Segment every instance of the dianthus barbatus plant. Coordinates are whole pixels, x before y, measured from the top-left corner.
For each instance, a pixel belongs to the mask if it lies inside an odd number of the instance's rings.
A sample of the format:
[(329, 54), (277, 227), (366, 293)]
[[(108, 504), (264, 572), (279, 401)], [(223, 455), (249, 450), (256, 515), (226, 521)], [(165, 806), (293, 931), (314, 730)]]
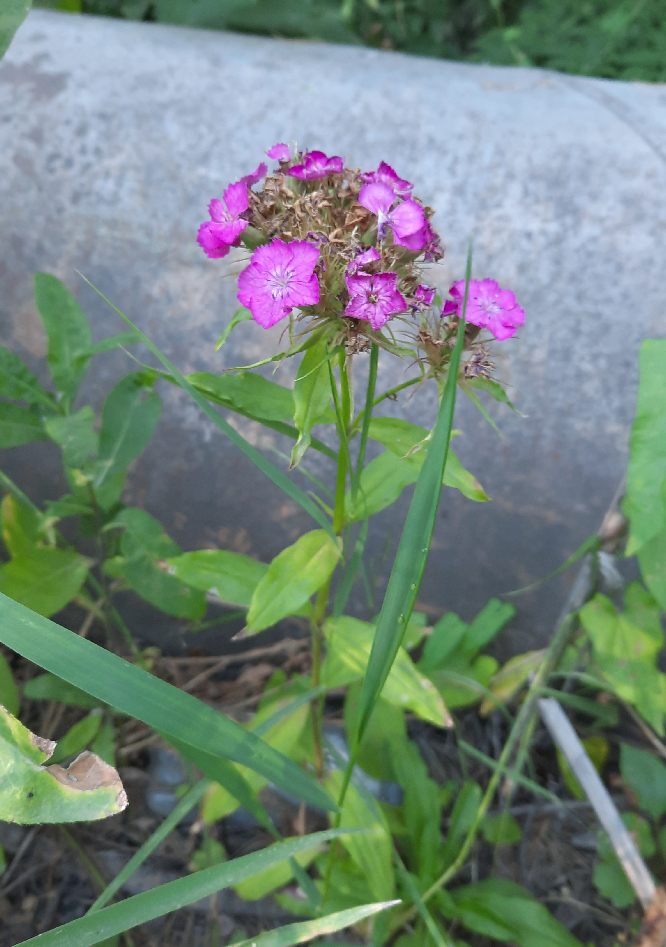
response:
[[(371, 342), (396, 354), (415, 358), (425, 377), (445, 379), (462, 309), (465, 280), (455, 282), (448, 291), (452, 298), (444, 304), (423, 273), (424, 264), (436, 262), (444, 256), (440, 238), (431, 223), (434, 211), (413, 194), (413, 184), (403, 179), (383, 160), (375, 171), (364, 172), (345, 167), (342, 158), (315, 151), (292, 154), (287, 144), (279, 143), (267, 151), (268, 157), (278, 162), (278, 168), (270, 175), (265, 163), (226, 189), (223, 200), (215, 199), (209, 204), (210, 219), (199, 227), (198, 242), (210, 258), (223, 257), (242, 243), (253, 252), (249, 265), (239, 274), (238, 298), (259, 325), (268, 328), (289, 318), (292, 344), (288, 355), (298, 352), (304, 336), (315, 333), (330, 346), (344, 344), (348, 356), (369, 350)], [(483, 346), (482, 328), (499, 341), (512, 337), (525, 320), (511, 290), (504, 290), (492, 279), (470, 281), (464, 361), (460, 371), (465, 378), (488, 377), (492, 365)], [(263, 180), (260, 191), (252, 187)]]

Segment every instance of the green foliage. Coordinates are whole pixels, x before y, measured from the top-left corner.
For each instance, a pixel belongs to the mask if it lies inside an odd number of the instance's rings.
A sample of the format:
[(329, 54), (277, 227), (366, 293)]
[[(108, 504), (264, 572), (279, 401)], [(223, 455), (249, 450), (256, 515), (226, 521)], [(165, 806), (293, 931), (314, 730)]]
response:
[[(615, 852), (608, 836), (605, 832), (599, 832), (597, 837), (599, 858), (593, 873), (593, 881), (599, 892), (613, 902), (617, 908), (626, 908), (636, 901), (636, 893), (627, 876)], [(626, 813), (622, 817), (624, 823), (633, 837), (642, 856), (648, 858), (655, 854), (656, 846), (649, 824), (635, 813)]]
[(621, 743), (620, 765), (622, 776), (625, 782), (636, 794), (641, 808), (650, 815), (653, 820), (659, 820), (666, 811), (666, 765), (653, 754), (624, 743)]
[(206, 549), (167, 558), (167, 563), (174, 576), (191, 586), (205, 592), (210, 592), (226, 603), (248, 608), (258, 584), (264, 577), (268, 569), (267, 565), (248, 556), (223, 550), (210, 550)]
[(87, 371), (92, 343), (92, 335), (89, 324), (78, 302), (61, 281), (48, 274), (38, 273), (35, 277), (35, 299), (48, 339), (47, 361), (63, 408), (69, 411), (79, 386)]
[(0, 705), (4, 706), (7, 711), (14, 716), (18, 716), (20, 703), (18, 689), (15, 683), (11, 668), (5, 657), (0, 652)]
[(294, 412), (293, 420), (300, 435), (292, 452), (290, 468), (298, 465), (311, 441), (311, 430), (329, 406), (331, 401), (328, 365), (329, 356), (326, 343), (323, 341), (310, 347), (305, 353), (299, 367), (293, 388)]
[(11, 42), (16, 31), (26, 17), (31, 5), (31, 0), (6, 0), (0, 10), (0, 59), (3, 57)]

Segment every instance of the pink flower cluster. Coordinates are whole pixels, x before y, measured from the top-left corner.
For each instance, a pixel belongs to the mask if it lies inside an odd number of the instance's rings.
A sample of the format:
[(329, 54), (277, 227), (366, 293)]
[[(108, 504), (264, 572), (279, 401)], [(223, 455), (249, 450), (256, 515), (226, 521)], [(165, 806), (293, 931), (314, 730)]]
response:
[[(213, 199), (209, 205), (210, 220), (200, 226), (197, 240), (210, 258), (221, 258), (240, 245), (242, 233), (252, 224), (254, 233), (264, 234), (266, 242), (254, 249), (250, 263), (239, 275), (238, 297), (259, 325), (267, 329), (291, 314), (295, 308), (311, 307), (335, 297), (333, 307), (323, 306), (315, 314), (334, 317), (336, 310), (349, 320), (367, 321), (376, 333), (395, 315), (431, 313), (437, 290), (418, 281), (414, 253), (428, 262), (442, 257), (441, 244), (428, 219), (433, 213), (412, 196), (413, 184), (403, 179), (383, 160), (375, 171), (359, 173), (344, 168), (343, 158), (314, 151), (293, 155), (286, 143), (277, 143), (265, 153), (279, 164), (279, 171), (270, 177), (265, 163), (224, 190), (223, 199)], [(510, 290), (502, 290), (494, 280), (471, 280), (466, 318), (470, 324), (487, 329), (499, 341), (513, 336), (526, 317)], [(440, 316), (462, 315), (464, 285), (464, 279), (453, 284)], [(300, 226), (304, 210), (295, 210), (297, 195), (299, 203), (320, 226)], [(330, 243), (334, 233), (346, 233), (346, 249)], [(253, 186), (266, 177), (262, 192), (252, 192)], [(335, 225), (333, 206), (337, 197), (339, 214)], [(331, 267), (337, 268), (338, 277), (331, 277)], [(287, 178), (296, 180), (287, 186)]]

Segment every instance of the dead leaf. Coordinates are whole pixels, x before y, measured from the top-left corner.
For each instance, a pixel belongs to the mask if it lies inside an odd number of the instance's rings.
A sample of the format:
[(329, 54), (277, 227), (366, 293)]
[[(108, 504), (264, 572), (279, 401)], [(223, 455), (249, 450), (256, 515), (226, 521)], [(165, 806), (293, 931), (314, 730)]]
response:
[(666, 888), (659, 886), (646, 912), (635, 947), (663, 947), (666, 943)]
[(106, 763), (97, 755), (88, 751), (83, 751), (66, 769), (56, 764), (47, 767), (48, 772), (61, 784), (80, 791), (92, 791), (102, 788), (113, 788), (117, 790), (117, 804), (120, 810), (124, 809), (128, 804), (127, 796), (118, 773), (113, 767)]

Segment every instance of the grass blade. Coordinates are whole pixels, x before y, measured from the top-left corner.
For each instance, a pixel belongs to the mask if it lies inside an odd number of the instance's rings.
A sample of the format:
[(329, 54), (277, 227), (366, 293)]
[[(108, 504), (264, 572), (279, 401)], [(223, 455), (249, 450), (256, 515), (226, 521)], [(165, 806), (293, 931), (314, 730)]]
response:
[(286, 791), (313, 805), (329, 810), (336, 809), (331, 799), (315, 780), (291, 761), (250, 732), (197, 699), (70, 631), (37, 614), (19, 603), (0, 594), (0, 641), (24, 657), (116, 709), (144, 722), (154, 729), (194, 747), (207, 754), (233, 760), (259, 773)]
[(349, 830), (329, 830), (279, 844), (173, 881), (105, 908), (23, 942), (19, 947), (91, 947), (99, 942), (216, 893), (301, 852), (349, 832)]
[(344, 928), (358, 923), (365, 918), (398, 904), (399, 900), (370, 904), (338, 912), (319, 919), (287, 925), (240, 942), (236, 947), (292, 947), (297, 944), (304, 943), (314, 938), (338, 931)]
[(93, 913), (104, 907), (131, 876), (200, 800), (211, 782), (205, 777), (192, 787), (158, 828), (140, 848), (125, 866), (90, 907), (87, 914)]
[(111, 306), (118, 315), (139, 335), (141, 340), (174, 378), (179, 386), (185, 390), (207, 416), (269, 479), (308, 513), (321, 526), (335, 538), (332, 528), (326, 516), (310, 497), (277, 468), (231, 426), (193, 386), (144, 333), (86, 278), (81, 276), (95, 292)]
[(326, 689), (324, 685), (320, 685), (300, 695), (288, 704), (276, 711), (265, 720), (254, 728), (252, 732), (256, 735), (260, 737), (267, 733), (276, 725), (288, 716), (297, 711), (300, 707), (321, 695)]
[(437, 947), (453, 947), (452, 942), (447, 938), (445, 939), (437, 926), (422, 899), (412, 877), (405, 867), (398, 853), (394, 851), (395, 861), (398, 873), (415, 905), (432, 939)]
[(468, 255), (463, 311), (435, 427), (410, 506), (383, 603), (361, 692), (357, 728), (353, 746), (357, 747), (400, 647), (419, 589), (433, 533), (451, 435), (460, 361), (464, 343), (465, 315), (471, 267), (471, 249)]

